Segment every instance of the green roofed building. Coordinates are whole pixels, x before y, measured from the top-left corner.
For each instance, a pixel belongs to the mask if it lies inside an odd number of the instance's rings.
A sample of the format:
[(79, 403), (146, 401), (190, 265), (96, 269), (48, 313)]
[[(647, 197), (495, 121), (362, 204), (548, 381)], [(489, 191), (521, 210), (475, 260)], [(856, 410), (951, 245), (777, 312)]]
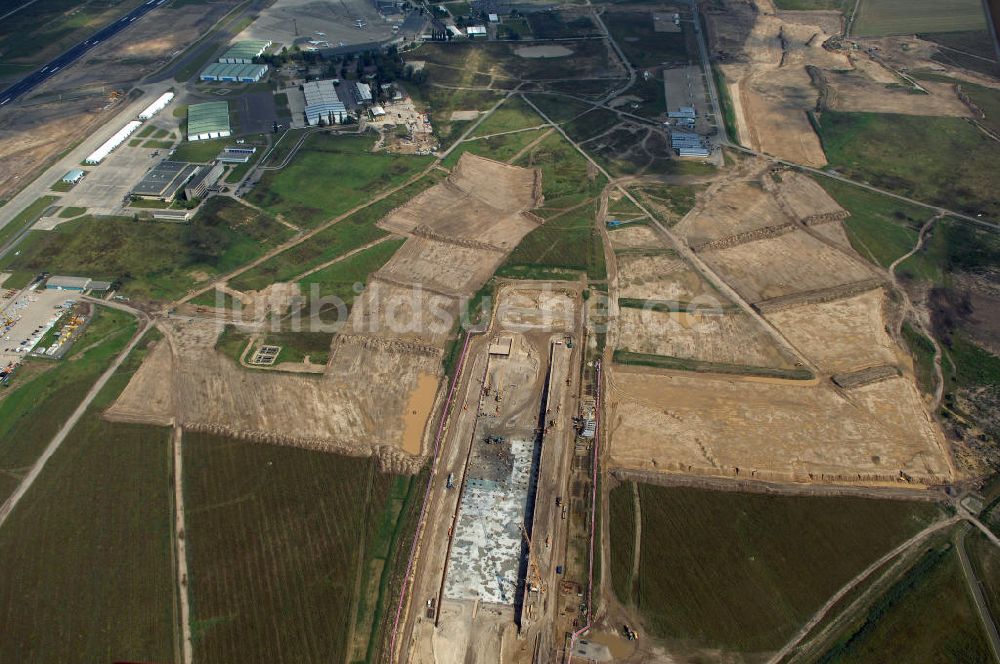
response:
[(222, 101), (197, 104), (189, 106), (188, 113), (188, 141), (195, 141), (226, 137), (231, 136), (228, 102)]
[(249, 64), (253, 62), (254, 58), (260, 57), (264, 52), (273, 43), (269, 40), (252, 40), (237, 42), (224, 53), (218, 60), (219, 63), (228, 64)]

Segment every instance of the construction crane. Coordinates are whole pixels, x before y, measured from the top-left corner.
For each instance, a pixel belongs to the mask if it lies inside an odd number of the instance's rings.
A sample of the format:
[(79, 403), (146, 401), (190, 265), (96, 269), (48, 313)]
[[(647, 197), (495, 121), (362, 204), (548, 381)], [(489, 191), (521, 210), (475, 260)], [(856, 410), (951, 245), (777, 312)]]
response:
[(524, 525), (520, 524), (520, 530), (528, 548), (528, 569), (526, 581), (529, 590), (536, 589), (542, 593), (546, 592), (546, 588), (541, 576), (530, 538)]

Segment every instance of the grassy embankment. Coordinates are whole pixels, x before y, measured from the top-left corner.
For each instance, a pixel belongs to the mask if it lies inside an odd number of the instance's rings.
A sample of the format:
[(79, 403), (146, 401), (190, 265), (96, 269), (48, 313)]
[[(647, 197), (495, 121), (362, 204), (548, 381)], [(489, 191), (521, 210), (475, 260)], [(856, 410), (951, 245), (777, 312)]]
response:
[[(806, 369), (784, 369), (738, 365), (658, 355), (639, 353), (622, 350), (615, 350), (613, 358), (615, 363), (626, 365), (634, 365), (676, 370), (710, 373), (716, 373), (789, 379), (790, 380), (810, 380), (815, 377), (813, 373)], [(676, 305), (672, 303), (662, 303), (667, 309)]]

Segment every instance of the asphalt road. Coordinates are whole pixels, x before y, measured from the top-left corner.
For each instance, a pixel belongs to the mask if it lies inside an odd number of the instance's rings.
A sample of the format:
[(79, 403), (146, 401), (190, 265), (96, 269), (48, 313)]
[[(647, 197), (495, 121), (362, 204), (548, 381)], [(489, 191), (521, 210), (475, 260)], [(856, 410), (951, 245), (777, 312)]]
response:
[(103, 28), (90, 38), (72, 47), (40, 69), (30, 74), (0, 93), (0, 107), (14, 101), (39, 85), (63, 69), (71, 65), (93, 48), (120, 32), (153, 9), (163, 4), (167, 0), (148, 0), (131, 12)]

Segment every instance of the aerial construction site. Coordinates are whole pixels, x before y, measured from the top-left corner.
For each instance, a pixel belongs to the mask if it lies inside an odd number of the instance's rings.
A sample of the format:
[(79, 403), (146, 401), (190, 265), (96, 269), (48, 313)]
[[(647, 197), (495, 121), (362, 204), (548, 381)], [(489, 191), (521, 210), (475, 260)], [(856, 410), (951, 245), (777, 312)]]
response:
[(0, 9), (0, 511), (0, 662), (82, 662), (440, 664), (778, 664), (1000, 661), (1000, 212), (995, 164), (1000, 163), (1000, 55), (980, 0), (710, 0), (568, 4), (448, 0), (431, 5), (384, 0), (133, 0), (73, 3), (35, 0)]

